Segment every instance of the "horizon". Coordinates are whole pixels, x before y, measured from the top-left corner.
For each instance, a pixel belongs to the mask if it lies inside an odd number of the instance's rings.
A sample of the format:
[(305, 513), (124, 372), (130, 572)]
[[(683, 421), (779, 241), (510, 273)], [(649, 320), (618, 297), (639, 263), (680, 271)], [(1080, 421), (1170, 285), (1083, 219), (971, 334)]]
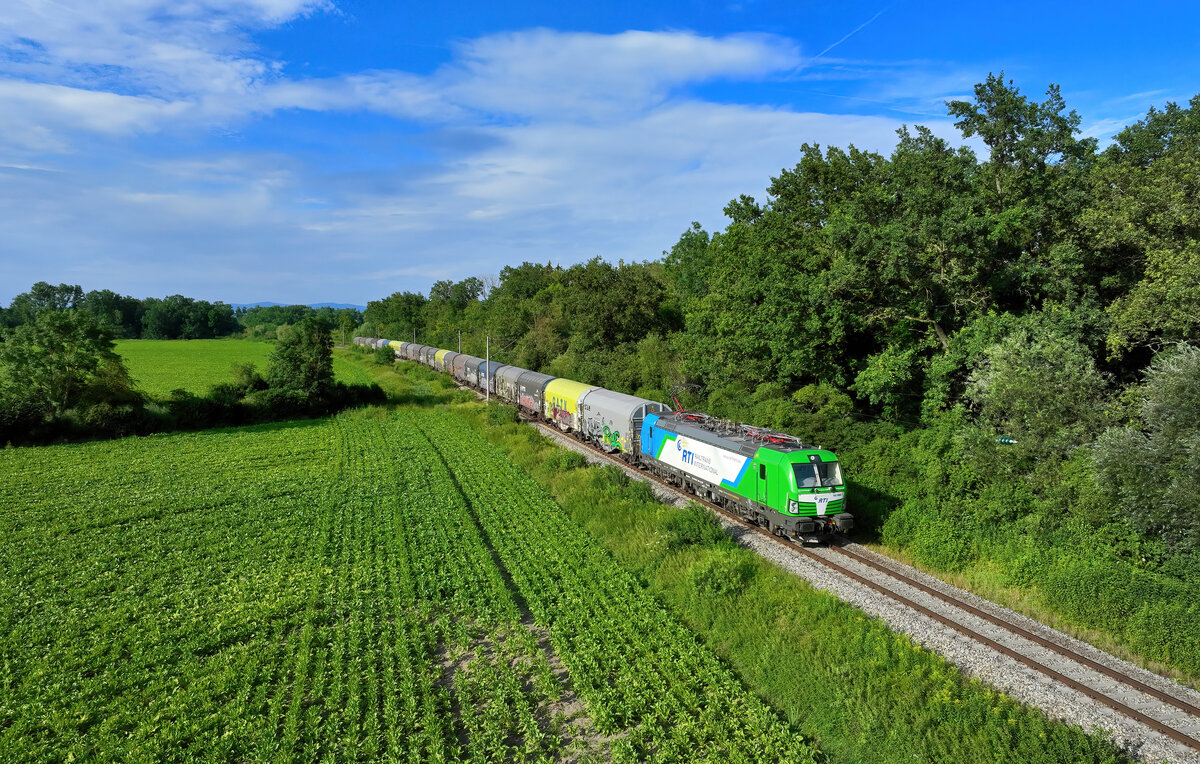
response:
[(743, 2), (701, 8), (679, 2), (634, 9), (610, 3), (576, 9), (537, 2), (510, 8), (479, 4), (456, 14), (379, 3), (324, 0), (201, 0), (182, 9), (164, 2), (135, 5), (106, 1), (19, 5), (0, 19), (0, 196), (2, 305), (40, 280), (137, 295), (181, 295), (246, 305), (269, 284), (279, 304), (364, 304), (402, 290), (427, 294), (433, 281), (498, 275), (502, 267), (528, 261), (568, 266), (598, 256), (611, 262), (657, 260), (695, 220), (710, 232), (724, 227), (723, 206), (743, 193), (763, 201), (770, 179), (799, 161), (802, 142), (891, 153), (899, 126), (923, 124), (955, 144), (964, 144), (943, 102), (971, 97), (972, 85), (1001, 70), (1033, 101), (1057, 83), (1068, 108), (1082, 116), (1081, 133), (1104, 142), (1154, 108), (1195, 96), (1200, 49), (1192, 34), (1200, 9), (1179, 3), (1158, 14), (1128, 15), (1109, 2), (1082, 13), (1058, 5), (1009, 4), (1002, 14), (947, 4), (909, 9), (881, 2), (849, 10), (840, 5)]

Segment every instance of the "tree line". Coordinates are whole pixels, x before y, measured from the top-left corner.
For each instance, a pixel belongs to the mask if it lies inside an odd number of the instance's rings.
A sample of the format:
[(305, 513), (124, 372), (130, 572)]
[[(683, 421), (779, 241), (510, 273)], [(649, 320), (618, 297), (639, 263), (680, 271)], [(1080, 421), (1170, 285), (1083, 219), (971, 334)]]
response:
[(175, 294), (164, 298), (137, 298), (119, 294), (107, 289), (84, 292), (80, 285), (38, 282), (28, 291), (15, 296), (7, 308), (0, 307), (0, 329), (32, 324), (40, 310), (78, 310), (90, 315), (117, 339), (208, 339), (238, 335), (256, 339), (276, 339), (279, 326), (292, 327), (306, 318), (319, 318), (339, 332), (361, 324), (361, 312), (354, 309), (314, 308), (304, 305), (243, 307), (235, 308), (223, 302), (211, 302)]
[[(429, 296), (405, 291), (369, 303), (360, 333), (459, 349), (481, 356), (488, 336), (492, 358), (586, 382), (786, 430), (840, 450), (855, 481), (856, 511), (877, 534), (926, 564), (952, 570), (987, 557), (1020, 584), (1042, 585), (1055, 605), (1087, 625), (1136, 623), (1148, 651), (1200, 668), (1200, 610), (1162, 615), (1177, 586), (1200, 584), (1200, 405), (1200, 100), (1152, 109), (1103, 148), (1080, 132), (1081, 120), (1052, 85), (1041, 100), (1029, 98), (1000, 73), (975, 86), (973, 98), (945, 104), (962, 136), (986, 146), (983, 156), (916, 126), (902, 128), (890, 155), (848, 147), (801, 145), (798, 162), (771, 179), (765, 200), (742, 195), (725, 206), (725, 227), (712, 233), (693, 223), (658, 261), (610, 264), (598, 259), (568, 267), (528, 263), (504, 268), (495, 281), (440, 282)], [(1096, 604), (1096, 578), (1075, 565), (1108, 558), (1111, 592), (1163, 591), (1162, 598)], [(1158, 617), (1180, 624), (1176, 637), (1148, 625)]]
[(220, 302), (213, 303), (179, 295), (162, 298), (135, 298), (118, 294), (108, 289), (85, 292), (79, 285), (38, 282), (29, 291), (17, 295), (6, 309), (0, 307), (0, 326), (11, 328), (33, 324), (41, 310), (75, 310), (89, 315), (117, 338), (174, 339), (205, 339), (228, 336), (243, 330), (231, 306)]

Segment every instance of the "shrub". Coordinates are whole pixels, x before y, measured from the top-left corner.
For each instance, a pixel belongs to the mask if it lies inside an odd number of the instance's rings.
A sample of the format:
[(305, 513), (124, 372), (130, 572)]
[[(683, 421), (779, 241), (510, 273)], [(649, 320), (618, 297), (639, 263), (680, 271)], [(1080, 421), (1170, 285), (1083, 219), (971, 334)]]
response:
[(486, 413), (486, 419), (489, 424), (495, 426), (500, 426), (518, 421), (518, 416), (517, 409), (509, 405), (496, 403), (492, 403), (487, 406)]
[(996, 434), (1016, 438), (1018, 454), (1036, 459), (1064, 457), (1071, 449), (1089, 441), (1101, 427), (1105, 405), (1105, 381), (1096, 368), (1089, 350), (1073, 338), (1051, 334), (1040, 335), (1020, 328), (984, 351), (967, 384), (966, 397), (976, 406), (980, 422)]
[(395, 361), (395, 351), (388, 346), (382, 346), (375, 349), (373, 356), (374, 362), (379, 365), (392, 365)]
[(1200, 350), (1186, 345), (1158, 354), (1145, 374), (1145, 380), (1140, 390), (1140, 427), (1112, 427), (1100, 436), (1092, 451), (1100, 484), (1141, 533), (1157, 538), (1172, 548), (1185, 553), (1200, 549)]
[(624, 488), (630, 484), (630, 478), (620, 467), (613, 465), (603, 465), (595, 471), (596, 476), (595, 479), (598, 486), (602, 489), (620, 489)]
[(972, 524), (966, 516), (946, 509), (947, 505), (935, 500), (908, 499), (885, 520), (882, 532), (884, 543), (903, 549), (919, 562), (947, 571), (958, 571), (976, 559), (977, 553)]
[(559, 448), (552, 451), (545, 461), (546, 466), (552, 471), (563, 472), (583, 467), (587, 465), (587, 459), (583, 454), (573, 451)]
[(676, 549), (692, 546), (714, 547), (725, 544), (733, 544), (732, 540), (713, 515), (709, 511), (694, 503), (690, 503), (683, 510), (673, 513), (667, 521), (664, 529), (667, 536), (667, 548)]
[(453, 403), (471, 403), (477, 401), (477, 395), (471, 390), (458, 389), (453, 392), (451, 399)]
[(753, 560), (748, 553), (738, 548), (726, 548), (711, 551), (693, 565), (689, 572), (689, 581), (698, 594), (710, 596), (727, 596), (734, 595), (742, 591), (753, 576), (754, 570)]

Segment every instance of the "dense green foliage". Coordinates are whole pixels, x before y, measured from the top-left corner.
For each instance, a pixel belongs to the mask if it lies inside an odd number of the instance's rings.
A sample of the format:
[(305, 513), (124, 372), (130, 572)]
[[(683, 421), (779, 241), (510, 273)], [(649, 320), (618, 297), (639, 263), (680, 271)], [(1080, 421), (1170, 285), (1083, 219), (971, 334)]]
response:
[(84, 293), (80, 286), (64, 284), (53, 286), (46, 282), (38, 282), (27, 292), (16, 296), (6, 311), (0, 312), (0, 326), (17, 326), (33, 323), (39, 311), (46, 309), (59, 311), (73, 309), (88, 313), (113, 336), (125, 338), (170, 339), (188, 339), (221, 337), (239, 331), (240, 327), (230, 306), (221, 302), (214, 303), (178, 295), (161, 298), (138, 299), (117, 294), (109, 290), (96, 290)]
[(1112, 500), (1130, 508), (1130, 518), (1146, 536), (1160, 538), (1173, 548), (1200, 549), (1200, 515), (1194, 509), (1200, 505), (1200, 383), (1200, 349), (1181, 344), (1176, 351), (1160, 355), (1147, 372), (1144, 383), (1133, 392), (1138, 404), (1136, 424), (1111, 428), (1100, 437), (1094, 449), (1102, 485)]
[(332, 340), (329, 326), (321, 319), (305, 318), (294, 327), (294, 331), (285, 339), (278, 341), (268, 361), (266, 380), (271, 387), (283, 390), (293, 391), (312, 396), (323, 396), (333, 383), (332, 350)]
[(361, 313), (355, 309), (314, 308), (302, 305), (235, 308), (220, 302), (214, 303), (178, 295), (161, 298), (135, 298), (118, 294), (110, 290), (95, 290), (85, 293), (79, 285), (60, 284), (56, 286), (39, 281), (27, 292), (17, 295), (6, 309), (0, 307), (0, 328), (32, 324), (38, 311), (48, 308), (55, 310), (77, 309), (89, 313), (115, 337), (131, 339), (209, 339), (241, 333), (253, 339), (282, 339), (293, 325), (307, 318), (319, 318), (338, 330), (348, 332), (361, 322)]
[(235, 309), (234, 313), (244, 332), (245, 337), (256, 339), (282, 339), (286, 337), (292, 326), (307, 318), (315, 318), (324, 321), (336, 331), (340, 345), (349, 341), (350, 332), (361, 323), (362, 313), (356, 309), (314, 308), (303, 305), (289, 305), (287, 306), (265, 306)]
[[(727, 205), (728, 225), (712, 234), (693, 224), (658, 262), (613, 265), (596, 260), (566, 268), (528, 263), (503, 269), (494, 285), (442, 283), (429, 298), (407, 292), (370, 303), (358, 333), (457, 348), (480, 356), (490, 335), (493, 359), (668, 402), (671, 396), (714, 415), (785, 429), (838, 451), (856, 484), (852, 499), (863, 539), (880, 540), (928, 567), (970, 575), (992, 570), (992, 586), (1024, 588), (1029, 606), (1058, 613), (1070, 625), (1102, 629), (1125, 647), (1200, 677), (1200, 608), (1179, 594), (1200, 585), (1200, 501), (1195, 500), (1200, 471), (1183, 418), (1165, 419), (1162, 411), (1190, 405), (1200, 387), (1200, 376), (1183, 371), (1200, 334), (1200, 95), (1186, 106), (1170, 104), (1123, 130), (1105, 150), (1079, 134), (1080, 119), (1052, 86), (1041, 101), (1028, 98), (1002, 76), (988, 76), (969, 99), (946, 104), (964, 137), (982, 141), (986, 154), (951, 144), (921, 126), (902, 129), (889, 156), (847, 147), (802, 146), (798, 163), (771, 180), (765, 202), (742, 195)], [(1095, 608), (1097, 580), (1111, 587)]]
[(0, 345), (0, 442), (42, 439), (66, 428), (104, 429), (117, 407), (127, 412), (141, 406), (142, 399), (114, 348), (111, 332), (83, 310), (41, 307), (29, 322), (4, 331)]

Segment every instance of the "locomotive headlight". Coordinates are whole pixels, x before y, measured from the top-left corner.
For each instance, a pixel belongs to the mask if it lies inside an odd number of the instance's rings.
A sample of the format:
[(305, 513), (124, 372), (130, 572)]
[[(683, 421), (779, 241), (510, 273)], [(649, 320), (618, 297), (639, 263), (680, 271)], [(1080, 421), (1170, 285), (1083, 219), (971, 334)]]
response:
[(795, 514), (799, 513), (799, 502), (794, 499), (790, 499), (788, 507), (790, 513)]

